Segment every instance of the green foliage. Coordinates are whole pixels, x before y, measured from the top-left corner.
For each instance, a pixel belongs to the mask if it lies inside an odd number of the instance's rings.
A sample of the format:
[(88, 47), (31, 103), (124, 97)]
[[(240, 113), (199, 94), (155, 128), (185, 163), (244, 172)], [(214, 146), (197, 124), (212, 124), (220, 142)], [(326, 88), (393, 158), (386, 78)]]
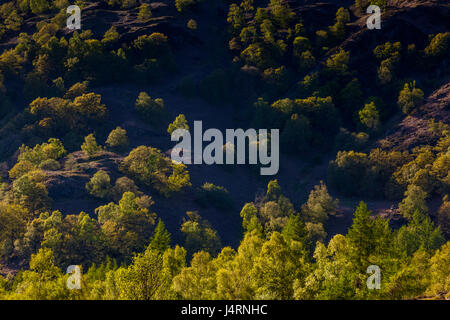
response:
[(185, 237), (185, 246), (189, 255), (202, 250), (206, 251), (213, 255), (219, 251), (221, 245), (221, 241), (219, 236), (215, 230), (210, 226), (209, 222), (201, 218), (201, 216), (196, 212), (187, 212), (188, 219), (185, 219), (181, 227), (181, 231)]
[(153, 99), (145, 92), (140, 92), (135, 104), (135, 108), (138, 113), (142, 116), (144, 120), (155, 123), (163, 117), (165, 113), (164, 103), (163, 99), (159, 98)]
[(29, 0), (30, 10), (31, 8), (32, 13), (37, 14), (38, 14), (42, 13), (46, 11), (50, 8), (50, 5), (48, 1), (46, 0)]
[(98, 170), (86, 185), (86, 189), (89, 193), (90, 194), (95, 197), (104, 199), (110, 196), (111, 189), (110, 178), (106, 171)]
[(364, 108), (359, 111), (358, 113), (360, 122), (367, 128), (370, 130), (374, 131), (378, 129), (379, 125), (379, 114), (374, 102), (372, 102), (368, 104), (365, 104)]
[(46, 209), (50, 206), (51, 202), (47, 189), (43, 183), (44, 177), (40, 171), (32, 171), (23, 175), (18, 178), (13, 182), (12, 189), (14, 196), (16, 202), (21, 205), (27, 208), (31, 211), (41, 211)]
[(23, 161), (28, 161), (35, 165), (39, 165), (46, 160), (52, 159), (57, 160), (61, 159), (66, 153), (66, 151), (62, 143), (59, 139), (50, 138), (47, 143), (38, 144), (31, 149), (30, 147), (23, 145), (19, 148), (18, 164)]
[(116, 127), (116, 129), (112, 130), (108, 136), (107, 140), (106, 141), (106, 145), (110, 148), (114, 150), (124, 150), (128, 147), (129, 143), (126, 130), (125, 130), (120, 127)]
[(171, 238), (171, 237), (170, 233), (166, 230), (165, 225), (161, 219), (160, 218), (151, 238), (150, 245), (149, 243), (149, 248), (157, 251), (158, 252), (163, 253), (168, 249), (170, 248)]
[(217, 186), (211, 183), (205, 182), (198, 191), (196, 196), (196, 200), (203, 206), (212, 206), (217, 208), (221, 210), (230, 210), (233, 206), (233, 201), (229, 194), (228, 190), (221, 186)]
[(197, 21), (193, 19), (190, 19), (187, 23), (187, 28), (189, 28), (191, 30), (197, 30), (198, 26), (197, 25)]
[(420, 214), (425, 215), (428, 211), (426, 202), (427, 194), (419, 186), (413, 185), (409, 185), (407, 190), (404, 195), (405, 197), (399, 205), (399, 210), (402, 215), (406, 218), (410, 219), (416, 211)]
[(398, 99), (398, 104), (401, 109), (403, 113), (408, 114), (417, 107), (422, 104), (424, 95), (423, 91), (415, 86), (415, 82), (411, 83), (405, 83), (403, 90), (401, 90)]
[(142, 3), (140, 7), (139, 6), (138, 19), (141, 21), (145, 21), (151, 18), (152, 16), (152, 12), (149, 5), (150, 4)]
[(173, 132), (178, 129), (184, 129), (189, 131), (189, 126), (188, 126), (186, 118), (184, 114), (179, 114), (173, 122), (169, 124), (167, 131), (171, 136)]
[(98, 221), (104, 234), (110, 239), (110, 247), (113, 252), (127, 258), (131, 256), (133, 252), (138, 252), (144, 249), (150, 238), (155, 221), (156, 216), (154, 213), (150, 213), (149, 209), (154, 203), (150, 197), (146, 196), (138, 197), (132, 192), (125, 192), (118, 204), (112, 202), (106, 205), (97, 208), (95, 211), (98, 216)]
[(184, 12), (188, 9), (193, 7), (199, 1), (193, 0), (175, 0), (175, 6), (179, 12)]
[(102, 150), (101, 146), (98, 145), (94, 135), (93, 134), (89, 134), (89, 135), (85, 137), (84, 142), (81, 146), (81, 150), (89, 157), (93, 157), (97, 155)]
[(302, 213), (305, 217), (305, 221), (316, 223), (325, 223), (330, 215), (336, 215), (339, 203), (338, 199), (333, 199), (328, 192), (326, 185), (321, 180), (320, 185), (316, 185), (309, 195), (307, 203), (302, 207)]
[(151, 186), (161, 193), (167, 196), (172, 192), (178, 192), (191, 185), (190, 181), (190, 177), (185, 165), (174, 163), (163, 155), (160, 150), (153, 148), (144, 146), (140, 146), (130, 152), (130, 153), (124, 160), (121, 165), (121, 170), (129, 176), (144, 185)]
[(430, 57), (438, 61), (446, 56), (448, 56), (449, 52), (450, 40), (450, 32), (445, 32), (447, 33), (440, 33), (435, 36), (431, 41), (429, 45), (425, 48), (425, 54)]

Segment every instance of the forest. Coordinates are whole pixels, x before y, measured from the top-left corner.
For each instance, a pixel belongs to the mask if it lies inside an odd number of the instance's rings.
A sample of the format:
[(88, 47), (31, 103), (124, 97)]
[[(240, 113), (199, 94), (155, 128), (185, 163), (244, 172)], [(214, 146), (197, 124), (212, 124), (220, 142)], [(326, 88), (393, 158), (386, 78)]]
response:
[[(0, 300), (407, 300), (411, 299), (450, 300), (450, 18), (450, 4), (435, 0), (78, 0), (5, 0), (0, 3)], [(203, 121), (204, 128), (279, 129), (280, 152), (279, 171), (273, 176), (260, 175), (261, 164), (184, 164), (171, 160), (172, 134), (177, 129), (193, 130), (195, 121)], [(70, 4), (81, 8), (81, 30), (69, 30), (66, 26)], [(369, 5), (381, 8), (381, 29), (367, 29)], [(380, 286), (374, 289), (369, 284), (373, 265), (381, 272)], [(235, 150), (235, 144), (224, 143), (223, 150)], [(78, 288), (69, 286), (76, 275)]]

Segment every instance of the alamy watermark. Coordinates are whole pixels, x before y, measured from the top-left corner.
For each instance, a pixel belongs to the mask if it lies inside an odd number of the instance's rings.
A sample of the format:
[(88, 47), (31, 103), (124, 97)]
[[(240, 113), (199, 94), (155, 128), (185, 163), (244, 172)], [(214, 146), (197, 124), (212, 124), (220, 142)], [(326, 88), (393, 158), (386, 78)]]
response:
[(369, 30), (377, 29), (381, 29), (381, 10), (379, 6), (375, 5), (370, 5), (367, 9), (366, 13), (371, 14), (367, 20), (367, 26)]
[(68, 17), (66, 21), (66, 25), (69, 30), (80, 30), (81, 28), (81, 10), (79, 6), (75, 5), (72, 5), (67, 8), (66, 12), (67, 14), (71, 14), (72, 15)]
[(377, 290), (381, 289), (381, 270), (379, 266), (375, 265), (370, 265), (367, 269), (366, 273), (371, 274), (368, 278), (366, 283), (369, 290), (377, 289)]
[[(242, 129), (226, 129), (224, 138), (222, 133), (219, 129), (211, 128), (203, 132), (202, 125), (202, 121), (194, 121), (193, 142), (190, 131), (183, 129), (178, 129), (173, 132), (170, 139), (179, 143), (172, 149), (171, 158), (173, 161), (185, 164), (225, 164), (229, 165), (234, 164), (261, 164), (260, 175), (275, 175), (279, 169), (279, 129), (271, 129), (269, 134), (267, 129), (248, 129), (245, 131)], [(210, 142), (210, 143), (203, 148), (203, 142)]]
[(66, 273), (71, 274), (66, 283), (68, 289), (72, 290), (77, 289), (77, 290), (81, 289), (81, 274), (82, 276), (81, 267), (78, 265), (70, 265), (67, 269)]

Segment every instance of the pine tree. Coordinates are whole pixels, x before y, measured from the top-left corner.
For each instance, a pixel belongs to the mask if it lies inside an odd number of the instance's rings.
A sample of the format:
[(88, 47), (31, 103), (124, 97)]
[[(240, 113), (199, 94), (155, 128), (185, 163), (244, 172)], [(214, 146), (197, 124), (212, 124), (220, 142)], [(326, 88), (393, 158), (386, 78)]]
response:
[(84, 142), (81, 147), (82, 151), (89, 157), (92, 157), (96, 155), (97, 153), (101, 151), (101, 147), (97, 144), (95, 137), (93, 134), (88, 134), (90, 135), (86, 136)]
[(149, 245), (149, 248), (157, 251), (161, 253), (163, 253), (170, 247), (171, 239), (171, 235), (167, 230), (164, 223), (160, 218), (155, 229)]
[(290, 216), (288, 221), (284, 227), (282, 231), (282, 235), (288, 240), (292, 240), (301, 242), (306, 245), (306, 243), (307, 231), (303, 222), (300, 217), (300, 215), (293, 215), (291, 216)]
[(354, 214), (353, 222), (348, 232), (347, 238), (352, 248), (351, 251), (351, 257), (358, 269), (363, 270), (368, 264), (368, 257), (373, 251), (375, 244), (373, 234), (374, 222), (370, 219), (371, 211), (367, 210), (367, 205), (361, 201)]

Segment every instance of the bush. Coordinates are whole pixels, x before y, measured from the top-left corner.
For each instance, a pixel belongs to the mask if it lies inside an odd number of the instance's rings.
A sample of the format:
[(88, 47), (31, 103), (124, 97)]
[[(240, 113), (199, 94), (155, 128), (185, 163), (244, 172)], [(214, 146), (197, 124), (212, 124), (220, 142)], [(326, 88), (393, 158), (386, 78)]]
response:
[(178, 192), (184, 187), (191, 186), (190, 177), (185, 165), (181, 164), (172, 163), (172, 161), (163, 155), (159, 149), (144, 146), (140, 146), (130, 152), (130, 153), (124, 160), (121, 165), (120, 169), (136, 181), (148, 186), (151, 186), (166, 196), (168, 196), (173, 192)]
[(338, 199), (333, 199), (328, 192), (326, 185), (321, 180), (320, 185), (316, 185), (309, 195), (307, 203), (302, 207), (302, 213), (305, 217), (305, 221), (316, 223), (325, 223), (330, 215), (335, 215), (337, 211), (339, 203)]
[(197, 3), (196, 0), (175, 0), (175, 6), (179, 12), (183, 12), (187, 10), (189, 8), (193, 6)]
[(359, 111), (358, 113), (361, 124), (370, 130), (373, 131), (377, 130), (379, 126), (379, 114), (374, 102), (372, 102), (368, 104), (365, 104), (364, 108)]
[(450, 38), (450, 32), (445, 32), (447, 33), (440, 33), (435, 36), (431, 41), (429, 45), (425, 48), (425, 54), (430, 57), (431, 57), (436, 60), (439, 60), (443, 58), (447, 55), (449, 54)]
[(92, 196), (103, 199), (109, 197), (111, 190), (110, 178), (108, 174), (104, 171), (101, 170), (97, 172), (94, 175), (86, 185), (86, 189)]
[(125, 192), (131, 192), (138, 196), (142, 196), (142, 192), (140, 192), (138, 187), (136, 186), (135, 182), (127, 177), (122, 177), (117, 179), (114, 186), (111, 191), (111, 194), (114, 201), (119, 201), (122, 197)]
[(423, 215), (427, 213), (428, 209), (426, 203), (427, 193), (418, 186), (411, 184), (405, 193), (405, 197), (399, 205), (399, 210), (402, 215), (407, 219), (411, 219), (416, 211)]
[(135, 108), (138, 113), (142, 116), (144, 120), (154, 123), (159, 120), (165, 115), (164, 100), (160, 98), (153, 99), (145, 92), (140, 92), (135, 104)]
[(129, 144), (129, 143), (126, 131), (120, 127), (117, 127), (117, 128), (111, 131), (106, 141), (106, 145), (110, 148), (116, 150), (123, 150), (127, 148)]
[(89, 135), (85, 137), (84, 143), (81, 145), (81, 149), (88, 157), (92, 157), (94, 156), (102, 150), (101, 146), (98, 145), (96, 141), (95, 137), (93, 134), (89, 134)]
[(48, 159), (44, 161), (39, 165), (39, 169), (51, 171), (59, 170), (60, 168), (61, 167), (59, 162), (53, 159)]
[(192, 30), (197, 30), (197, 24), (196, 20), (192, 19), (190, 19), (187, 23), (187, 28), (191, 29)]
[(401, 90), (398, 99), (398, 104), (401, 109), (403, 113), (408, 114), (414, 109), (418, 106), (422, 104), (424, 96), (423, 91), (415, 86), (415, 81), (412, 83), (405, 83), (403, 90)]
[(217, 186), (209, 182), (205, 182), (202, 186), (197, 193), (196, 198), (199, 204), (203, 206), (213, 206), (221, 210), (227, 210), (233, 208), (233, 202), (231, 198), (227, 189), (221, 186)]
[(141, 21), (145, 21), (151, 18), (152, 16), (152, 12), (151, 12), (149, 4), (143, 3), (139, 8), (138, 19)]
[(169, 124), (167, 131), (171, 136), (173, 132), (178, 129), (182, 129), (189, 130), (189, 125), (188, 127), (187, 121), (184, 115), (185, 114), (179, 114), (173, 122)]

